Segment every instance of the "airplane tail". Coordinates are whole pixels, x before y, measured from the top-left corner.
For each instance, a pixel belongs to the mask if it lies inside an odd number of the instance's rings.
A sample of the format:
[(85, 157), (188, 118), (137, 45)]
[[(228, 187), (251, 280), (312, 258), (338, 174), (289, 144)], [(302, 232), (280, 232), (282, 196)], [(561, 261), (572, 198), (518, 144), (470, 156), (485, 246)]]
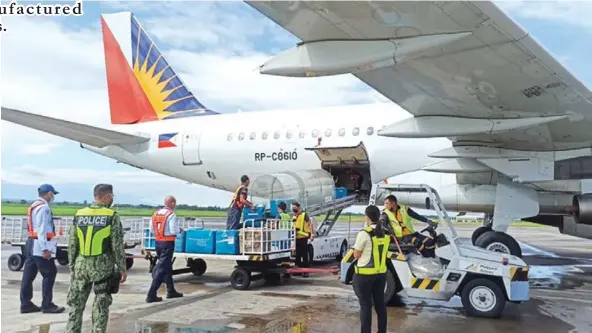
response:
[(187, 117), (217, 114), (207, 108), (196, 99), (165, 59), (145, 30), (130, 11), (111, 14), (103, 14), (101, 20), (111, 119), (111, 124), (128, 124)]

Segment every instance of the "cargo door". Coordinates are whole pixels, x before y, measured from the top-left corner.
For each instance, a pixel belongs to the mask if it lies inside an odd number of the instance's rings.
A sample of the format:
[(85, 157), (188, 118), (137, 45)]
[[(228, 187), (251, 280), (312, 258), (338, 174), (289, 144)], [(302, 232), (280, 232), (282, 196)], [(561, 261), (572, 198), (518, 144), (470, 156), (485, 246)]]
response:
[(367, 152), (362, 141), (358, 145), (352, 146), (319, 146), (304, 149), (314, 151), (322, 163), (323, 170), (329, 167), (360, 167), (364, 166), (369, 167), (369, 160)]
[(187, 132), (183, 134), (182, 147), (182, 157), (183, 165), (201, 165), (202, 163), (199, 152), (200, 145), (200, 141), (201, 133), (193, 132)]

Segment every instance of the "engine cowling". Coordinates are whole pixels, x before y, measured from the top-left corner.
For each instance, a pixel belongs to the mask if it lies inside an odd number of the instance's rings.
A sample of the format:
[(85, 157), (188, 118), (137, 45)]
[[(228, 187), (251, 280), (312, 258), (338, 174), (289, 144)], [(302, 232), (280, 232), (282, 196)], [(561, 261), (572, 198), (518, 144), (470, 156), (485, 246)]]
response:
[(575, 217), (576, 223), (581, 224), (592, 225), (592, 193), (587, 193), (580, 195), (575, 195), (572, 200), (572, 215)]

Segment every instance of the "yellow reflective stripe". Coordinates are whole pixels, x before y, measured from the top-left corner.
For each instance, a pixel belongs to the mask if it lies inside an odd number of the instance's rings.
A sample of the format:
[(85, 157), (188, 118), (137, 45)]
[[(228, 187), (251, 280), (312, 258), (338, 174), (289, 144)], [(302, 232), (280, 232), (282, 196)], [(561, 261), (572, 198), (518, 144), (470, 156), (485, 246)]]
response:
[[(368, 275), (386, 273), (387, 269), (386, 263), (388, 251), (388, 246), (390, 242), (390, 238), (387, 236), (380, 238), (373, 236), (371, 237), (372, 245), (372, 254), (369, 262), (367, 266), (361, 267), (355, 266), (355, 271), (357, 274)], [(370, 232), (374, 229), (368, 227), (363, 230)], [(382, 252), (378, 251), (381, 246), (383, 247)]]
[(91, 216), (102, 215), (113, 216), (115, 212), (114, 210), (107, 208), (101, 207), (103, 208), (94, 208), (86, 207), (88, 208), (84, 208), (77, 211), (76, 215), (86, 215)]
[(76, 227), (77, 239), (78, 237), (79, 243), (80, 241), (79, 248), (81, 253), (81, 255), (84, 250), (85, 246), (84, 235), (82, 230), (78, 227)]
[(96, 233), (93, 237), (92, 235), (92, 240), (91, 255), (99, 255), (103, 253), (103, 241), (110, 236), (111, 232), (111, 227), (110, 225), (106, 227), (96, 232)]
[(84, 252), (81, 253), (84, 255), (90, 255), (91, 251), (92, 240), (92, 236), (94, 227), (92, 226), (87, 226), (85, 243)]

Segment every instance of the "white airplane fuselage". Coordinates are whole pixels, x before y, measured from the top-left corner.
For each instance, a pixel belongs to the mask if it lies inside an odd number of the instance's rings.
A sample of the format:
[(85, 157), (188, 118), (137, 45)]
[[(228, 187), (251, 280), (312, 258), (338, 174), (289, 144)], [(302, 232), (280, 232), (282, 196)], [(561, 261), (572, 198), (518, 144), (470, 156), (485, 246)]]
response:
[[(448, 139), (394, 139), (377, 135), (377, 131), (383, 126), (410, 116), (397, 105), (390, 103), (375, 104), (332, 107), (318, 109), (247, 112), (212, 115), (126, 125), (113, 125), (114, 130), (135, 134), (150, 135), (150, 142), (125, 149), (113, 146), (100, 149), (83, 145), (86, 149), (131, 165), (208, 187), (232, 191), (239, 185), (241, 176), (247, 174), (253, 180), (258, 175), (294, 170), (321, 169), (321, 161), (315, 152), (304, 148), (312, 148), (318, 144), (318, 138), (322, 138), (321, 146), (340, 147), (356, 146), (362, 142), (367, 151), (370, 167), (371, 181), (375, 183), (384, 179), (417, 170), (435, 160), (427, 154), (452, 146)], [(159, 134), (176, 133), (173, 147), (158, 148)]]

